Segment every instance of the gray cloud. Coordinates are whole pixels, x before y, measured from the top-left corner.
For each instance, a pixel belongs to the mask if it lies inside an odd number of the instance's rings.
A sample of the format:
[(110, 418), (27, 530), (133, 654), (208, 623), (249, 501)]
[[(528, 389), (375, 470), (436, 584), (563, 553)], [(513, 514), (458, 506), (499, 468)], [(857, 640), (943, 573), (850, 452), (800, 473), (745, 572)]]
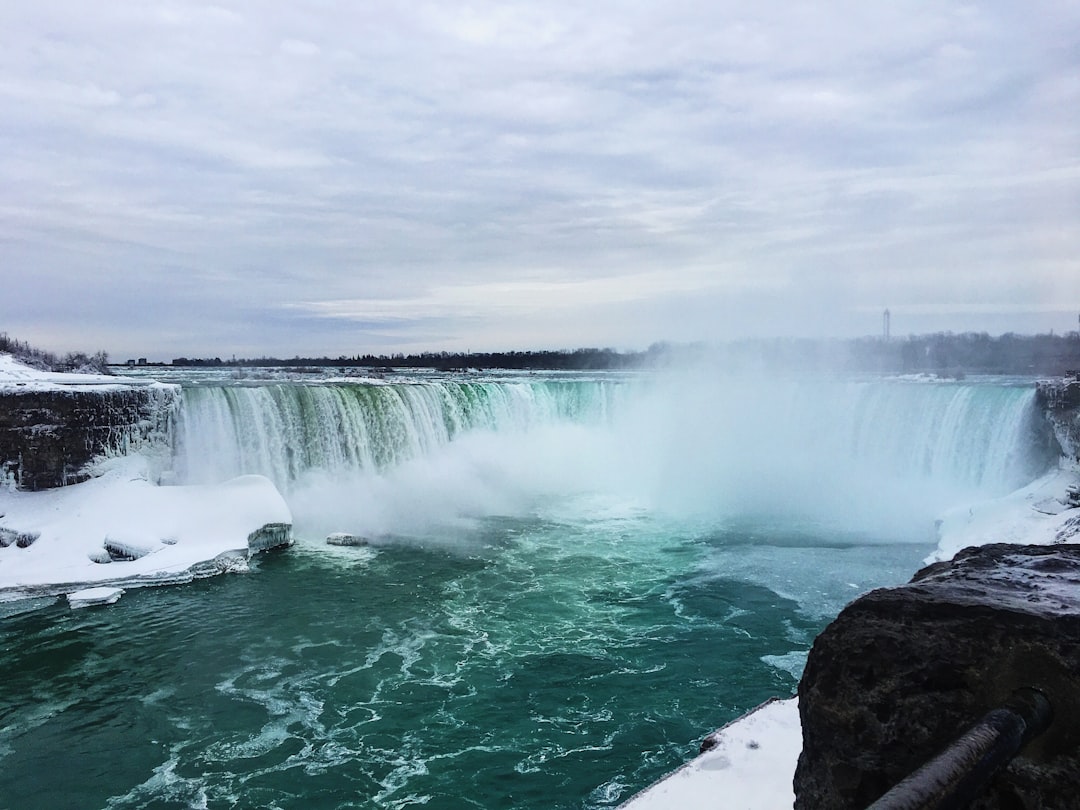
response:
[(766, 333), (842, 335), (876, 331), (880, 309), (890, 305), (900, 331), (1073, 328), (1080, 294), (1080, 9), (1068, 2), (948, 4), (782, 3), (497, 3), (157, 2), (96, 6), (60, 0), (0, 8), (0, 328), (56, 349), (104, 347), (115, 354), (348, 353), (362, 351), (600, 345), (639, 347), (659, 339), (711, 339)]

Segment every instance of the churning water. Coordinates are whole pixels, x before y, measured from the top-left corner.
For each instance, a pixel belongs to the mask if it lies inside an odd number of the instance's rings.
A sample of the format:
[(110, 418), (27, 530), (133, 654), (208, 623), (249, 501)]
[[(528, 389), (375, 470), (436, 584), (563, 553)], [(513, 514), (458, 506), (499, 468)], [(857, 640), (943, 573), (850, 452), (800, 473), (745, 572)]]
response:
[[(293, 507), (297, 546), (261, 557), (252, 574), (131, 592), (109, 609), (72, 611), (60, 604), (12, 616), (0, 625), (6, 668), (0, 696), (0, 808), (164, 808), (576, 808), (613, 806), (692, 755), (700, 737), (774, 694), (791, 694), (813, 637), (847, 600), (872, 587), (906, 580), (933, 546), (933, 517), (959, 500), (1001, 494), (1031, 479), (1045, 464), (1030, 388), (1005, 382), (795, 381), (605, 376), (432, 377), (396, 382), (293, 380), (243, 384), (208, 381), (187, 385), (176, 421), (174, 466), (181, 481), (212, 481), (251, 471), (272, 477)], [(324, 540), (333, 531), (368, 537), (367, 547), (329, 547)]]

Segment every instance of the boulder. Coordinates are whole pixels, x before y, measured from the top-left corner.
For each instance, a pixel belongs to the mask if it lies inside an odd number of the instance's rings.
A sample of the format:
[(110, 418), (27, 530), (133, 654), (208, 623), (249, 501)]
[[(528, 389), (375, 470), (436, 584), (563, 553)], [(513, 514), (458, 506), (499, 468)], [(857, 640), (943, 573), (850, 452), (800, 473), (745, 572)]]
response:
[(804, 744), (795, 776), (796, 810), (864, 808), (947, 747), (988, 712), (1005, 704), (1016, 689), (1033, 686), (1049, 698), (1055, 717), (1049, 729), (1002, 769), (970, 807), (976, 810), (995, 808), (1080, 808), (1080, 546), (1023, 546), (999, 544), (963, 550), (952, 560), (923, 568), (908, 585), (874, 591), (848, 605), (814, 642), (798, 692)]
[(341, 532), (328, 535), (326, 539), (327, 544), (333, 546), (353, 547), (364, 546), (368, 546), (370, 543), (369, 539), (365, 537)]

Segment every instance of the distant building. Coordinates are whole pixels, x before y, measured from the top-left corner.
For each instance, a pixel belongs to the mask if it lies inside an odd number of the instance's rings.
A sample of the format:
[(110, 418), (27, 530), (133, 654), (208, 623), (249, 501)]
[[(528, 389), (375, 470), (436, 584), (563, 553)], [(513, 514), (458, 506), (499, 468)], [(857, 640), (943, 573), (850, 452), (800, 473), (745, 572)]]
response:
[(147, 358), (143, 357), (138, 359), (137, 364), (140, 366), (146, 366), (147, 364)]
[(135, 366), (136, 362), (134, 359), (129, 359), (125, 362), (127, 366)]
[(883, 314), (883, 338), (886, 342), (890, 339), (891, 325), (891, 315), (890, 310), (886, 308)]

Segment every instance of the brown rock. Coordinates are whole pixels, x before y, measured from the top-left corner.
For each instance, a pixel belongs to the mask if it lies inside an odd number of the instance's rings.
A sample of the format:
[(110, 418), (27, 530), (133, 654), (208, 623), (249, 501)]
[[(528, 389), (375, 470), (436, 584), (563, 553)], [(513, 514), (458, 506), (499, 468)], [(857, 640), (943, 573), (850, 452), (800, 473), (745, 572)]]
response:
[(962, 551), (954, 560), (925, 567), (905, 586), (871, 592), (850, 604), (814, 643), (799, 689), (804, 746), (795, 777), (796, 810), (864, 808), (951, 743), (990, 710), (1003, 705), (1015, 688), (1036, 687), (1049, 698), (1056, 716), (1050, 728), (998, 774), (971, 807), (980, 810), (992, 808), (1080, 808), (1080, 547), (992, 545)]

